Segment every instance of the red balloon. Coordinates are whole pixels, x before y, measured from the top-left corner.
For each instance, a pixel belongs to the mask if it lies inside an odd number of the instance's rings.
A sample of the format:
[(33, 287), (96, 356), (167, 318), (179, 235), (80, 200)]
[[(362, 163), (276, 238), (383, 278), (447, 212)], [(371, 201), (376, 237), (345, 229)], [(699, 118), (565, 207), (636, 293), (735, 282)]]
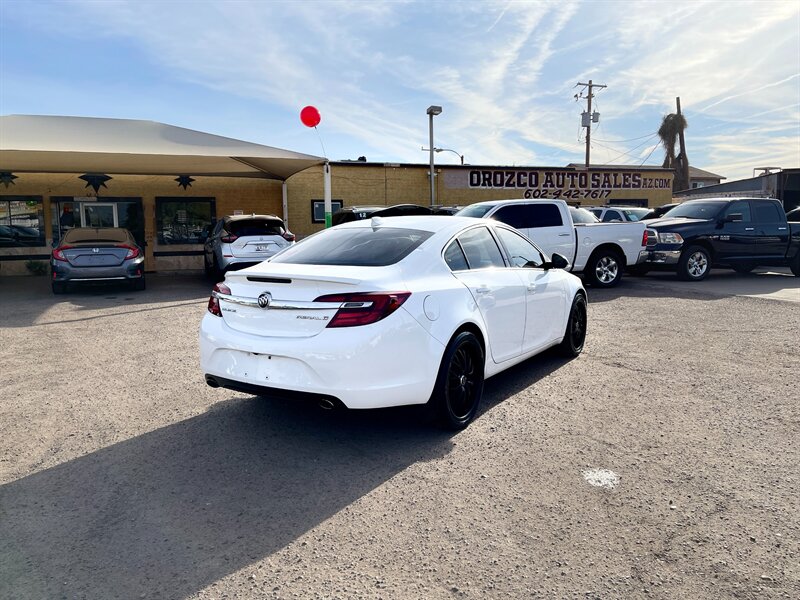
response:
[(300, 115), (301, 122), (305, 125), (310, 128), (315, 127), (319, 124), (321, 120), (321, 116), (317, 108), (313, 106), (306, 106), (301, 110)]

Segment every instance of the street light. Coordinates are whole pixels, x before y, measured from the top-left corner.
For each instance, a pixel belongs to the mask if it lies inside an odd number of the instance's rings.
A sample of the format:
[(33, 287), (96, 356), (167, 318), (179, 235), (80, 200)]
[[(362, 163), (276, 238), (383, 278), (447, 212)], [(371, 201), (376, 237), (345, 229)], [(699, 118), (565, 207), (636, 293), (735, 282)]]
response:
[[(457, 155), (460, 159), (461, 166), (462, 165), (464, 165), (464, 155), (459, 153), (456, 151), (452, 149), (440, 148), (433, 148), (434, 152), (439, 153), (443, 151), (446, 151), (451, 152)], [(427, 152), (429, 150), (423, 147), (420, 149)]]
[(434, 179), (435, 175), (434, 166), (434, 144), (433, 121), (433, 116), (441, 114), (442, 110), (442, 106), (431, 105), (426, 111), (429, 116), (429, 130), (430, 150), (429, 154), (430, 180), (430, 205), (435, 206), (435, 186)]

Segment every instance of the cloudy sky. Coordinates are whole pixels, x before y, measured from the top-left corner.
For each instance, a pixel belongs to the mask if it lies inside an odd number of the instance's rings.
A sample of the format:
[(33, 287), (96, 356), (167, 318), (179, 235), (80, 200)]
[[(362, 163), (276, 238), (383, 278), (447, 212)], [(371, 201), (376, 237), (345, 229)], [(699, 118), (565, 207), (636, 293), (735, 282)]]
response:
[[(457, 150), (472, 164), (557, 166), (584, 161), (584, 136), (579, 120), (586, 101), (575, 102), (576, 83), (591, 80), (609, 86), (597, 93), (595, 107), (602, 117), (592, 136), (593, 164), (660, 164), (664, 156), (655, 134), (663, 115), (674, 110), (677, 95), (689, 124), (687, 142), (690, 164), (735, 179), (751, 176), (754, 166), (800, 167), (800, 4), (796, 0), (743, 2), (398, 1), (394, 2), (114, 1), (68, 2), (0, 0), (0, 114), (53, 114), (148, 119), (321, 156), (339, 160), (365, 156), (371, 161), (426, 163), (428, 105), (443, 105), (443, 113), (435, 118), (436, 146)], [(317, 132), (300, 124), (299, 111), (304, 105), (316, 105), (323, 117)], [(457, 163), (457, 154), (441, 152), (436, 162)]]

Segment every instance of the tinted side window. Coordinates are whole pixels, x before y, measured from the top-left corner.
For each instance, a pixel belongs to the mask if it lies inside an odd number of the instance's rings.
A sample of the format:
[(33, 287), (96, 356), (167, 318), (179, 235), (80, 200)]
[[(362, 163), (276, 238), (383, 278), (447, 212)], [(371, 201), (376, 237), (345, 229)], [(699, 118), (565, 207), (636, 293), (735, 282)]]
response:
[(497, 212), (493, 214), (491, 218), (504, 223), (515, 228), (526, 228), (530, 226), (527, 225), (526, 212), (528, 207), (524, 205), (508, 205), (500, 208)]
[(536, 247), (527, 240), (518, 234), (503, 228), (498, 227), (496, 231), (501, 242), (505, 247), (510, 259), (511, 265), (515, 267), (541, 267), (543, 263), (543, 257)]
[(755, 202), (755, 209), (757, 221), (763, 223), (782, 223), (784, 219), (777, 205), (772, 202)]
[(448, 247), (445, 252), (444, 255), (445, 260), (449, 268), (453, 271), (467, 270), (469, 267), (463, 252), (458, 242), (454, 240)]
[(742, 215), (742, 222), (751, 222), (752, 220), (749, 201), (736, 201), (732, 203), (726, 208), (722, 214), (723, 218), (729, 215), (738, 213)]
[(617, 220), (618, 221), (623, 221), (622, 217), (619, 212), (612, 210), (607, 210), (602, 219), (603, 222), (609, 222)]
[(531, 204), (525, 205), (528, 223), (526, 226), (529, 228), (546, 227), (561, 226), (563, 223), (560, 211), (557, 205), (548, 203), (543, 203), (539, 204)]
[(506, 267), (501, 253), (494, 239), (486, 227), (480, 227), (470, 230), (464, 233), (458, 238), (468, 262), (470, 269), (480, 269), (494, 267)]

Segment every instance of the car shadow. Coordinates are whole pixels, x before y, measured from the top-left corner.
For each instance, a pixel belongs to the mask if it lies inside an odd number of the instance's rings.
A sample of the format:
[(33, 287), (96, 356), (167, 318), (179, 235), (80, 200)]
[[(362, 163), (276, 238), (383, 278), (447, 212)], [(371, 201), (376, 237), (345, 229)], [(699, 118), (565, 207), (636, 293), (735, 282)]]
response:
[(207, 413), (119, 443), (0, 487), (0, 598), (180, 598), (190, 594), (276, 551), (413, 464), (442, 457), (451, 450), (450, 434), (414, 424), (407, 413), (395, 411), (337, 414), (325, 413), (295, 402), (239, 398), (221, 402)]
[[(216, 404), (203, 414), (113, 445), (0, 487), (0, 598), (170, 598), (187, 597), (229, 574), (271, 555), (415, 463), (441, 459), (451, 451), (453, 434), (420, 422), (420, 407), (362, 411), (326, 411), (306, 403), (281, 399), (233, 398)], [(491, 408), (566, 364), (565, 360), (548, 352), (487, 380), (480, 418), (485, 418)]]

